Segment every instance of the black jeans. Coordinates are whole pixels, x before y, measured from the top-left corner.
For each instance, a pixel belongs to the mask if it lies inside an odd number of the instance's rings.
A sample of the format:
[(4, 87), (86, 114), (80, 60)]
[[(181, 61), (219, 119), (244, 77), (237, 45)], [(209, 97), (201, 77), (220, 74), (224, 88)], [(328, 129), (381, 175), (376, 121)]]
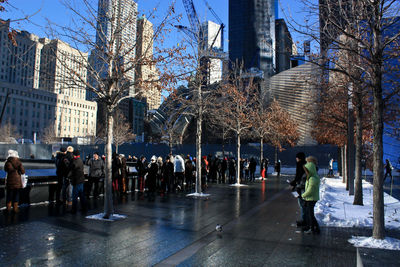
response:
[(93, 197), (97, 198), (99, 194), (99, 187), (100, 177), (89, 177), (87, 186), (87, 190), (86, 195), (89, 197), (92, 190), (93, 184), (94, 186), (93, 193)]
[(7, 188), (6, 191), (7, 191), (6, 198), (6, 202), (18, 203), (19, 201), (19, 199), (20, 189), (11, 189)]
[(317, 201), (305, 201), (305, 205), (306, 211), (305, 216), (306, 214), (306, 221), (307, 227), (309, 227), (314, 231), (319, 231), (319, 225), (315, 217), (314, 213), (314, 209), (316, 202)]

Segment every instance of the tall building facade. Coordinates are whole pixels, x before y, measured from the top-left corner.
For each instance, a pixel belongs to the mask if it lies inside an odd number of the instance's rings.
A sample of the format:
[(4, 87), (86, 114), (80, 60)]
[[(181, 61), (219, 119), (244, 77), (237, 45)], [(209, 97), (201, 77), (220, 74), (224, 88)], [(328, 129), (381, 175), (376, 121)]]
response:
[(311, 109), (316, 101), (314, 95), (315, 95), (316, 85), (315, 81), (317, 80), (319, 71), (318, 67), (309, 62), (305, 64), (301, 65), (282, 72), (271, 77), (269, 86), (271, 91), (270, 94), (272, 99), (276, 99), (282, 108), (283, 108), (289, 113), (291, 117), (298, 125), (298, 130), (300, 135), (297, 145), (314, 145), (318, 143), (312, 138), (311, 132), (313, 128), (312, 111)]
[[(80, 137), (93, 136), (96, 131), (96, 120), (97, 104), (86, 100), (86, 71), (87, 54), (73, 48), (61, 41), (42, 38), (24, 31), (18, 31), (15, 39), (17, 46), (10, 41), (7, 35), (9, 28), (9, 22), (0, 24), (0, 105), (5, 111), (2, 118), (2, 123), (9, 122), (17, 129), (17, 134), (24, 138), (33, 139), (34, 134), (40, 139), (46, 128), (54, 126), (54, 133), (56, 137)], [(77, 79), (75, 74), (79, 74), (81, 79)]]
[[(137, 4), (132, 0), (98, 0), (98, 16), (96, 36), (96, 45), (97, 51), (93, 51), (94, 53), (98, 53), (98, 57), (101, 57), (101, 51), (108, 51), (106, 47), (112, 47), (117, 50), (120, 56), (120, 60), (119, 64), (125, 69), (129, 69), (126, 73), (127, 82), (132, 83), (132, 85), (129, 90), (128, 94), (133, 96), (135, 92), (135, 87), (133, 86), (133, 82), (135, 78), (135, 69), (130, 67), (132, 66), (131, 60), (135, 58), (136, 31), (137, 9)], [(100, 70), (105, 71), (108, 66), (106, 66), (98, 59), (94, 59), (97, 60), (96, 65)], [(109, 46), (111, 41), (115, 41), (113, 46)]]
[(41, 56), (41, 51), (43, 46), (39, 41), (39, 37), (26, 31), (17, 32), (15, 39), (18, 45), (18, 46), (13, 45), (9, 40), (8, 35), (10, 24), (10, 20), (6, 21), (0, 20), (0, 81), (20, 85), (26, 87), (39, 88), (39, 80)]
[(137, 37), (136, 54), (136, 58), (142, 62), (142, 64), (139, 64), (136, 69), (136, 84), (139, 94), (138, 99), (143, 99), (147, 104), (147, 109), (150, 110), (156, 109), (160, 106), (161, 102), (161, 89), (157, 81), (159, 78), (159, 73), (153, 61), (153, 39), (154, 37), (153, 24), (148, 20), (144, 17), (140, 17), (137, 22)]
[(275, 66), (275, 0), (229, 0), (229, 57), (232, 62), (243, 61), (245, 69), (257, 69), (262, 71), (265, 77), (269, 77), (274, 74)]
[(292, 54), (293, 44), (292, 38), (284, 19), (277, 19), (275, 23), (276, 27), (275, 29), (276, 43), (276, 74), (286, 70), (290, 69), (291, 65), (291, 58)]
[[(211, 50), (210, 53), (211, 55), (213, 51), (220, 51), (224, 48), (221, 47), (222, 43), (222, 33), (220, 30), (221, 25), (211, 21), (206, 21), (201, 25), (203, 34), (203, 46), (202, 50), (205, 51)], [(209, 59), (207, 72), (208, 80), (210, 84), (221, 81), (222, 77), (222, 60), (211, 56)]]
[(61, 94), (75, 98), (84, 100), (86, 96), (87, 68), (88, 54), (71, 47), (66, 43), (60, 40), (52, 40), (45, 38), (41, 38), (40, 41), (43, 45), (41, 56), (41, 61), (40, 68), (41, 72), (40, 79), (40, 89), (49, 91), (57, 94)]

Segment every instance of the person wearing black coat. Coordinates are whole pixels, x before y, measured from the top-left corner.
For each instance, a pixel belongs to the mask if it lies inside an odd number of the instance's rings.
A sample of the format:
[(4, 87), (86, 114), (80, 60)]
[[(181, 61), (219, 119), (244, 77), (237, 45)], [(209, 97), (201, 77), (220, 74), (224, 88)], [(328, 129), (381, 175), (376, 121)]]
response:
[(139, 189), (142, 194), (144, 192), (145, 184), (144, 178), (147, 172), (147, 167), (146, 158), (143, 156), (141, 156), (137, 163), (136, 167), (138, 174)]
[(149, 201), (153, 201), (155, 198), (156, 187), (156, 183), (158, 171), (158, 165), (156, 161), (157, 160), (156, 156), (152, 156), (150, 163), (147, 168), (148, 172), (147, 176), (146, 183), (148, 190), (148, 197)]
[(226, 184), (226, 173), (228, 165), (228, 159), (226, 157), (222, 160), (221, 165), (221, 178), (224, 184), (225, 182)]
[(64, 157), (62, 158), (63, 170), (65, 174), (63, 182), (62, 191), (62, 201), (69, 206), (73, 205), (72, 204), (72, 189), (71, 182), (68, 176), (71, 167), (71, 163), (73, 159), (73, 150), (74, 150), (72, 146), (67, 146), (67, 151)]
[(84, 190), (84, 184), (85, 180), (84, 173), (84, 166), (83, 162), (80, 157), (80, 153), (79, 150), (74, 150), (73, 155), (73, 159), (70, 164), (70, 169), (68, 174), (68, 178), (69, 178), (73, 187), (72, 194), (72, 213), (76, 213), (77, 209), (78, 196), (80, 200), (82, 211), (86, 211), (86, 200)]
[(236, 169), (236, 163), (234, 158), (231, 158), (229, 164), (229, 182), (231, 183), (235, 183)]
[[(59, 152), (57, 152), (55, 159), (56, 170), (57, 180), (57, 184), (55, 187), (56, 199), (56, 203), (59, 204), (61, 203), (61, 193), (63, 186), (64, 180), (68, 173), (68, 169), (63, 160), (66, 154), (66, 149), (65, 147), (61, 147)], [(53, 201), (54, 193), (53, 188), (49, 184), (49, 201)]]
[(171, 186), (171, 180), (173, 180), (174, 172), (174, 166), (170, 159), (170, 155), (165, 158), (165, 161), (162, 167), (162, 173), (165, 185), (164, 191), (168, 192), (168, 193), (172, 191), (173, 189)]
[(250, 179), (251, 181), (255, 181), (255, 173), (257, 164), (255, 159), (252, 157), (250, 160), (249, 168), (250, 174)]
[(279, 159), (275, 164), (275, 170), (277, 174), (277, 177), (279, 177), (281, 172), (281, 162)]
[(187, 155), (185, 161), (185, 176), (186, 188), (191, 188), (193, 183), (193, 169), (194, 167), (189, 155)]
[(118, 192), (119, 188), (119, 183), (121, 176), (121, 169), (122, 165), (121, 160), (119, 156), (116, 152), (114, 152), (112, 158), (112, 180), (113, 192)]
[(306, 177), (305, 171), (303, 167), (306, 163), (305, 157), (306, 159), (306, 157), (304, 152), (300, 152), (296, 154), (296, 171), (295, 178), (289, 183), (292, 187), (292, 191), (296, 191), (297, 192), (299, 196), (298, 198), (298, 202), (301, 214), (301, 220), (297, 221), (297, 225), (300, 227), (305, 225), (305, 202), (301, 197), (301, 196), (305, 189)]

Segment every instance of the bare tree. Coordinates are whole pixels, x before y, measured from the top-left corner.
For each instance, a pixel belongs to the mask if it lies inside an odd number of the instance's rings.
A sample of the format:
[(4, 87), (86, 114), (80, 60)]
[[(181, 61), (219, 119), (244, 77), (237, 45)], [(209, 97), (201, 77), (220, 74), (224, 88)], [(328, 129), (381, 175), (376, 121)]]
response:
[(283, 109), (275, 99), (271, 102), (267, 108), (262, 107), (262, 98), (258, 97), (255, 101), (257, 104), (252, 111), (253, 122), (252, 131), (253, 135), (257, 137), (260, 141), (260, 163), (262, 162), (263, 156), (263, 145), (265, 141), (281, 150), (283, 149), (283, 145), (287, 145), (294, 146), (299, 137), (298, 126), (287, 111)]
[(233, 65), (229, 80), (222, 85), (218, 93), (221, 97), (218, 107), (220, 111), (218, 116), (220, 121), (225, 127), (236, 135), (237, 161), (236, 178), (238, 186), (240, 183), (240, 155), (241, 139), (248, 131), (252, 126), (253, 121), (251, 115), (251, 111), (254, 106), (253, 100), (251, 96), (257, 93), (257, 87), (254, 81), (254, 77), (249, 76), (243, 69), (243, 65), (237, 62)]
[(19, 136), (17, 133), (16, 127), (13, 125), (8, 121), (6, 123), (1, 125), (0, 128), (0, 142), (10, 143), (14, 143), (16, 141), (14, 140), (19, 138)]
[(114, 121), (113, 130), (113, 143), (116, 147), (116, 153), (118, 153), (118, 147), (123, 144), (130, 141), (134, 140), (135, 136), (132, 131), (130, 124), (127, 122), (126, 118), (121, 111), (117, 110), (114, 115), (113, 117)]
[(57, 136), (56, 132), (54, 128), (54, 125), (50, 125), (44, 129), (43, 130), (41, 138), (41, 141), (46, 144), (50, 144), (55, 143), (59, 140), (57, 137)]
[[(113, 1), (99, 1), (98, 12), (90, 0), (80, 0), (78, 4), (71, 0), (64, 0), (63, 2), (68, 11), (72, 14), (72, 20), (69, 26), (51, 27), (52, 32), (58, 37), (68, 42), (79, 50), (83, 50), (92, 53), (88, 60), (86, 52), (80, 52), (81, 57), (75, 57), (63, 62), (62, 58), (57, 58), (70, 74), (71, 78), (64, 82), (68, 90), (83, 84), (97, 100), (100, 106), (104, 110), (106, 126), (106, 144), (105, 148), (106, 160), (105, 194), (104, 217), (109, 218), (113, 213), (113, 207), (111, 187), (111, 163), (112, 145), (114, 134), (114, 121), (113, 114), (121, 102), (139, 94), (143, 90), (139, 86), (144, 84), (143, 79), (135, 80), (134, 74), (139, 66), (151, 64), (158, 67), (161, 73), (158, 77), (148, 77), (147, 83), (153, 83), (162, 84), (166, 79), (173, 80), (175, 69), (170, 65), (177, 63), (181, 48), (176, 46), (168, 47), (162, 45), (173, 24), (180, 16), (174, 14), (173, 2), (154, 28), (153, 41), (145, 45), (144, 51), (151, 50), (155, 44), (154, 53), (143, 53), (139, 55), (135, 53), (137, 43), (134, 35), (136, 31), (137, 14), (136, 3), (132, 1), (123, 13)], [(87, 77), (77, 71), (77, 67), (87, 67)], [(146, 17), (156, 17), (154, 13)], [(70, 60), (74, 64), (68, 64)]]

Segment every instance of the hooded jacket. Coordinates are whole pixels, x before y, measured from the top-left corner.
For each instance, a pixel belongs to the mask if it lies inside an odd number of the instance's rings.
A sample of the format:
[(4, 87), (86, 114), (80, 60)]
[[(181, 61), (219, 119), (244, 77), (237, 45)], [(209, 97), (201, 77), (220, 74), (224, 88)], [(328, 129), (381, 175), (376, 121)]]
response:
[(314, 163), (312, 162), (308, 162), (303, 166), (308, 170), (309, 174), (305, 185), (305, 191), (302, 195), (302, 198), (306, 201), (318, 201), (319, 199), (319, 193), (320, 179), (317, 173), (316, 167)]
[(185, 170), (185, 164), (183, 158), (181, 156), (177, 155), (175, 158), (174, 163), (174, 172), (177, 173), (183, 173)]

